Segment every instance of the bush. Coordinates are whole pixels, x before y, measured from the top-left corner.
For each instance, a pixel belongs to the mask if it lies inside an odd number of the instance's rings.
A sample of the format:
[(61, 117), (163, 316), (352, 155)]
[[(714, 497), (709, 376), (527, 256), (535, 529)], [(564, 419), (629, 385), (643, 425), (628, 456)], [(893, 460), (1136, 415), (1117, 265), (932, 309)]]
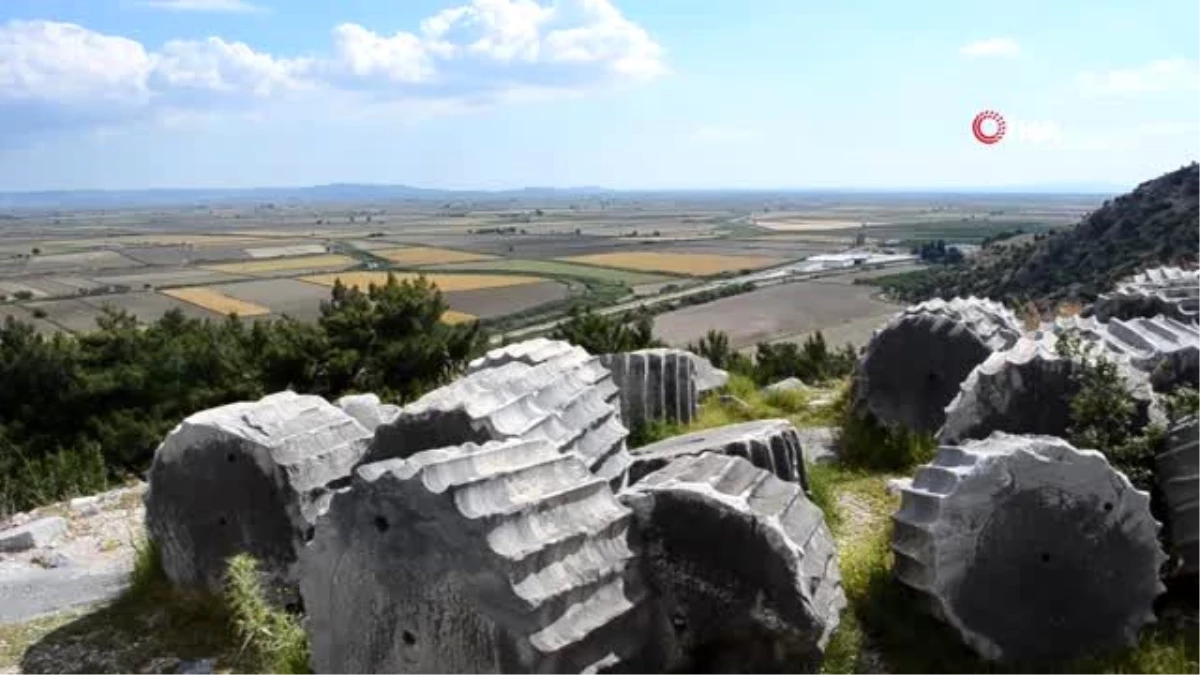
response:
[(257, 561), (245, 554), (240, 554), (231, 558), (228, 563), (226, 601), (230, 611), (235, 631), (242, 643), (249, 672), (278, 673), (309, 673), (309, 645), (299, 617), (271, 606), (265, 599), (259, 578)]
[(868, 415), (855, 412), (850, 402), (850, 394), (848, 388), (836, 404), (838, 416), (840, 459), (847, 466), (876, 470), (898, 471), (931, 461), (936, 453), (937, 443), (931, 434), (919, 433), (900, 425), (884, 425)]

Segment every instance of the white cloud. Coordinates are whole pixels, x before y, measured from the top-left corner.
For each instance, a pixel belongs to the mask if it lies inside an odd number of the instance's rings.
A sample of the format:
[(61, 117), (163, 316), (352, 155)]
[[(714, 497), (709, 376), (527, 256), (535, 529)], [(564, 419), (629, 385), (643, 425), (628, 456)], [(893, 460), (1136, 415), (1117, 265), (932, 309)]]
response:
[(1020, 46), (1015, 40), (1003, 37), (997, 37), (969, 43), (960, 48), (959, 53), (964, 56), (971, 57), (1014, 57), (1020, 54)]
[[(516, 101), (577, 94), (624, 82), (642, 82), (666, 73), (662, 48), (644, 28), (626, 18), (607, 0), (560, 0), (550, 5), (530, 0), (472, 0), (425, 18), (414, 30), (385, 35), (353, 22), (334, 26), (325, 52), (299, 57), (260, 52), (251, 45), (214, 36), (201, 40), (171, 40), (155, 52), (135, 40), (68, 23), (14, 20), (0, 24), (0, 136), (7, 121), (10, 135), (17, 130), (100, 117), (108, 121), (126, 114), (187, 118), (188, 110), (206, 110), (214, 103), (223, 106), (210, 112), (248, 107), (269, 100), (276, 103), (315, 92), (323, 102), (352, 95), (381, 104), (450, 102), (449, 108)], [(200, 11), (252, 6), (232, 0), (154, 0), (157, 6)]]
[(1095, 95), (1124, 94), (1196, 89), (1200, 75), (1195, 62), (1180, 58), (1153, 61), (1143, 66), (1098, 72), (1090, 71), (1082, 73), (1079, 77), (1079, 84), (1084, 93)]
[(139, 5), (156, 9), (175, 11), (249, 13), (263, 11), (264, 7), (240, 0), (142, 0)]
[(688, 137), (693, 141), (705, 143), (734, 143), (749, 140), (755, 137), (755, 133), (749, 129), (733, 126), (700, 124), (694, 127)]

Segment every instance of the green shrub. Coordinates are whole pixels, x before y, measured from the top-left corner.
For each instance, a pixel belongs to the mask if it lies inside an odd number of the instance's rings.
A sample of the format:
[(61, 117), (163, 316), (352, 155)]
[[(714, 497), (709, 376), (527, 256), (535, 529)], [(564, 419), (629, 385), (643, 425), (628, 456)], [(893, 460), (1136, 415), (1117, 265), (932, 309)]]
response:
[(670, 437), (686, 433), (686, 429), (677, 424), (663, 420), (652, 420), (648, 421), (642, 421), (632, 425), (627, 441), (629, 448), (633, 449), (642, 447)]
[(807, 411), (808, 407), (808, 397), (805, 392), (798, 390), (769, 390), (762, 393), (762, 399), (765, 404), (787, 414), (795, 414)]
[(0, 431), (0, 519), (8, 514), (27, 510), (45, 504), (104, 491), (108, 487), (110, 472), (97, 445), (89, 444), (77, 449), (61, 449), (39, 456), (32, 456), (5, 442), (2, 431)]
[(877, 470), (903, 470), (932, 460), (937, 448), (937, 443), (931, 434), (915, 432), (901, 425), (883, 425), (872, 417), (855, 411), (849, 400), (849, 389), (845, 389), (841, 399), (835, 404), (838, 416), (840, 460), (848, 466)]
[(237, 636), (242, 641), (244, 657), (250, 672), (279, 673), (309, 673), (309, 651), (307, 637), (301, 625), (300, 618), (286, 611), (273, 607), (266, 601), (259, 578), (257, 561), (245, 554), (239, 554), (228, 561), (226, 599)]

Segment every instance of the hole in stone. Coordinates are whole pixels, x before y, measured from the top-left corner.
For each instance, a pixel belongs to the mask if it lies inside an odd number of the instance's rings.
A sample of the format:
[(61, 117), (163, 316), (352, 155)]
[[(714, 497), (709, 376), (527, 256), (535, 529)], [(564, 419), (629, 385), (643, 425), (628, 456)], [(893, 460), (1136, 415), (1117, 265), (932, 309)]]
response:
[(382, 533), (388, 530), (390, 525), (386, 518), (382, 516), (376, 516), (374, 519), (374, 524), (377, 530)]
[(1113, 509), (1113, 504), (1110, 502), (1106, 502), (1103, 504), (1103, 508), (1105, 512), (1111, 512)]
[(224, 516), (220, 516), (218, 519), (218, 524), (222, 526), (224, 526), (228, 524), (227, 518)]
[(1040, 557), (1041, 562), (1046, 563), (1048, 563), (1050, 559), (1050, 554), (1045, 552), (1043, 552)]
[(402, 639), (406, 646), (412, 646), (416, 644), (416, 639), (414, 635), (409, 631), (405, 630), (402, 634)]
[(231, 463), (235, 462), (236, 458), (236, 457), (235, 453), (231, 452), (230, 451), (227, 455), (227, 460), (230, 464)]
[(305, 531), (305, 541), (311, 541), (315, 534), (315, 526), (308, 526)]

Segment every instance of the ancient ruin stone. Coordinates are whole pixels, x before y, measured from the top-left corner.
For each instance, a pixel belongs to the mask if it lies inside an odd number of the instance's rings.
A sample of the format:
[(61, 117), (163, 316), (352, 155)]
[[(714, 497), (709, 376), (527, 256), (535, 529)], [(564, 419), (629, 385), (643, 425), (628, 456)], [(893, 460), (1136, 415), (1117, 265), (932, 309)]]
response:
[(1133, 318), (1128, 320), (1114, 319), (1104, 322), (1091, 318), (1069, 317), (1043, 325), (1042, 331), (1056, 334), (1071, 332), (1102, 347), (1105, 356), (1124, 362), (1147, 375), (1155, 389), (1166, 391), (1180, 384), (1198, 385), (1197, 375), (1200, 368), (1200, 327), (1163, 316)]
[(602, 355), (601, 360), (609, 368), (620, 391), (621, 416), (624, 423), (631, 428), (653, 421), (664, 421), (687, 424), (694, 419), (698, 404), (697, 372), (695, 358), (689, 351), (662, 348)]
[(145, 498), (147, 527), (161, 554), (164, 571), (174, 583), (218, 592), (222, 591), (227, 558), (244, 551), (259, 559), (271, 588), (281, 602), (294, 593), (295, 573), (293, 569), (299, 550), (310, 535), (316, 518), (327, 507), (332, 491), (345, 481), (366, 450), (371, 435), (349, 415), (319, 397), (280, 392), (256, 401), (236, 403), (193, 414), (176, 427), (158, 448), (149, 474), (149, 489)]
[(886, 424), (900, 424), (916, 431), (935, 432), (945, 420), (944, 410), (959, 390), (959, 385), (975, 367), (997, 350), (1008, 348), (1020, 337), (1021, 331), (1014, 315), (998, 303), (972, 297), (929, 301), (908, 308), (890, 319), (885, 326), (875, 332), (858, 365), (853, 386), (856, 410)]
[[(995, 353), (971, 371), (962, 384), (959, 393), (946, 408), (945, 422), (937, 435), (939, 442), (949, 444), (972, 438), (984, 438), (994, 431), (1063, 436), (1070, 426), (1070, 401), (1079, 389), (1074, 377), (1078, 363), (1063, 359), (1058, 352), (1059, 335), (1068, 331), (1081, 338), (1080, 346), (1093, 358), (1103, 358), (1113, 363), (1138, 407), (1139, 424), (1157, 416), (1158, 411), (1150, 384), (1151, 373), (1176, 377), (1179, 372), (1170, 363), (1187, 363), (1189, 350), (1184, 347), (1170, 351), (1165, 339), (1155, 337), (1151, 329), (1161, 324), (1147, 319), (1146, 339), (1135, 339), (1130, 324), (1141, 330), (1144, 325), (1072, 319), (1046, 324), (1041, 329), (1028, 333), (1010, 348)], [(1173, 326), (1184, 326), (1172, 321)]]
[(961, 634), (964, 641), (986, 658), (1017, 663), (1058, 662), (1134, 644), (1141, 628), (1154, 619), (1153, 602), (1163, 589), (1157, 574), (1165, 558), (1157, 540), (1158, 524), (1150, 515), (1149, 494), (1137, 490), (1095, 450), (1077, 450), (1063, 440), (1046, 436), (1017, 436), (998, 433), (985, 440), (941, 448), (934, 462), (919, 469), (910, 487), (902, 487), (902, 505), (893, 518), (894, 572), (900, 581), (925, 596), (934, 612)]
[(617, 501), (607, 483), (590, 472), (578, 458), (543, 440), (512, 440), (434, 449), (357, 468), (351, 489), (337, 495), (305, 552), (301, 584), (315, 672), (581, 672), (615, 666), (639, 655), (652, 627), (629, 533), (631, 513)]
[(1158, 456), (1156, 462), (1156, 477), (1169, 510), (1168, 527), (1172, 552), (1178, 564), (1176, 570), (1179, 574), (1195, 576), (1200, 572), (1200, 463), (1200, 423), (1195, 416), (1172, 427), (1165, 450)]
[(800, 483), (804, 490), (808, 488), (801, 445), (796, 429), (789, 421), (782, 419), (768, 419), (748, 422), (703, 430), (669, 438), (632, 451), (633, 461), (629, 471), (629, 479), (632, 483), (680, 458), (710, 452), (746, 458), (753, 464), (772, 473), (782, 480)]
[(1088, 312), (1104, 322), (1113, 318), (1125, 319), (1163, 315), (1185, 322), (1194, 323), (1200, 315), (1200, 270), (1185, 270), (1175, 267), (1160, 267), (1148, 270), (1118, 282), (1113, 292), (1103, 295)]
[(433, 448), (518, 438), (547, 440), (564, 453), (573, 451), (597, 475), (613, 481), (615, 488), (622, 484), (630, 459), (625, 443), (628, 431), (622, 423), (616, 403), (618, 391), (607, 368), (584, 350), (565, 343), (539, 339), (494, 350), (473, 365), (470, 373), (402, 408), (394, 420), (379, 426), (366, 463), (406, 456)]
[(372, 432), (380, 425), (394, 420), (400, 411), (400, 407), (392, 404), (383, 404), (377, 394), (370, 393), (366, 394), (350, 395), (341, 397), (334, 404), (352, 417), (368, 430)]
[(67, 524), (64, 518), (57, 516), (45, 517), (11, 528), (0, 531), (0, 552), (20, 552), (45, 546), (52, 543), (64, 534), (67, 529)]
[(701, 394), (724, 387), (730, 376), (727, 371), (715, 367), (709, 359), (691, 352), (683, 351), (692, 360), (696, 368), (695, 380), (697, 392)]
[(840, 579), (836, 549), (820, 509), (807, 499), (800, 485), (782, 480), (738, 457), (707, 453), (677, 459), (621, 494), (622, 501), (633, 509), (643, 537), (642, 565), (665, 627), (654, 646), (661, 650), (665, 672), (816, 672), (826, 644), (838, 624), (840, 612), (846, 603)]

